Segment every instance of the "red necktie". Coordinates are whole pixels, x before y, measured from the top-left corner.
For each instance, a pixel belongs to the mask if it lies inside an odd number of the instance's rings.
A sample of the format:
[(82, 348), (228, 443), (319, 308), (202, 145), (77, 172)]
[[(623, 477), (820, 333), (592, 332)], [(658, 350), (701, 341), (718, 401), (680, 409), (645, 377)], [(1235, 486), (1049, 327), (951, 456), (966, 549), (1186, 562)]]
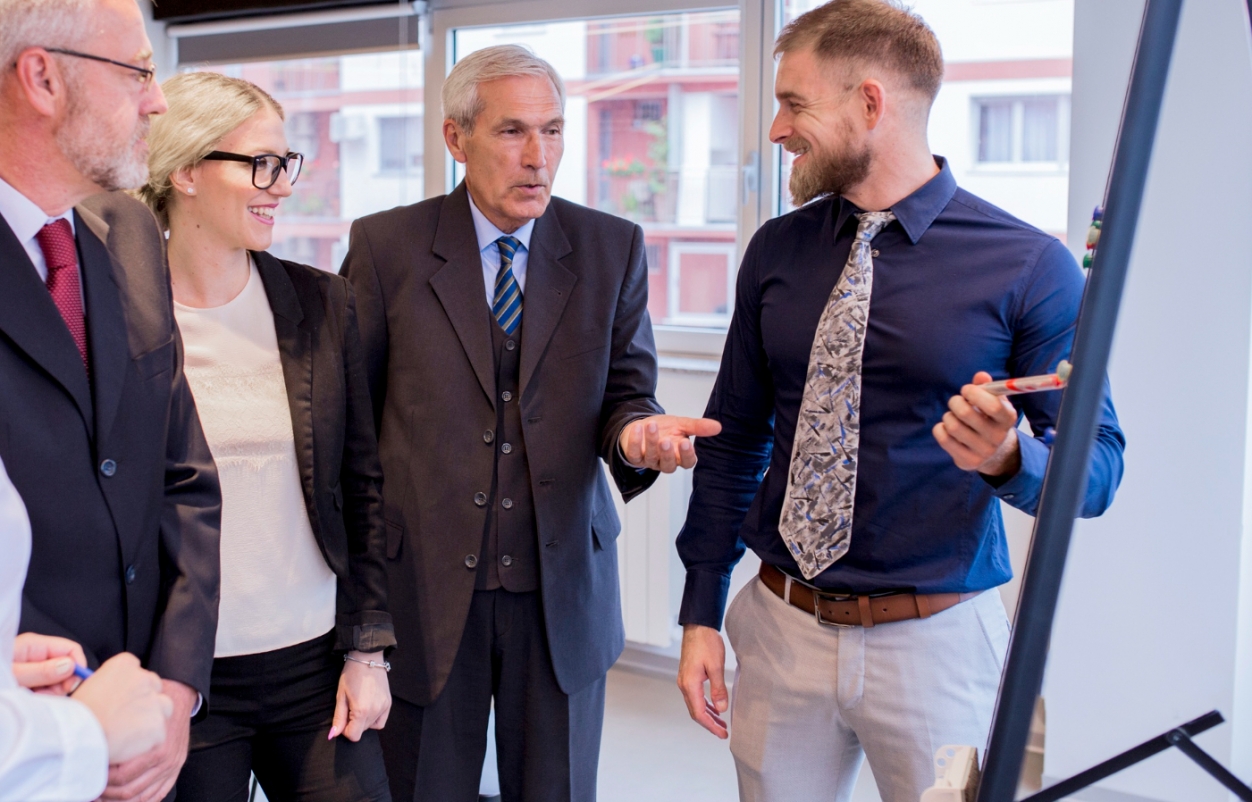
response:
[(75, 240), (68, 220), (61, 218), (45, 225), (35, 236), (44, 255), (47, 267), (47, 288), (77, 346), (85, 367), (89, 370), (85, 321)]

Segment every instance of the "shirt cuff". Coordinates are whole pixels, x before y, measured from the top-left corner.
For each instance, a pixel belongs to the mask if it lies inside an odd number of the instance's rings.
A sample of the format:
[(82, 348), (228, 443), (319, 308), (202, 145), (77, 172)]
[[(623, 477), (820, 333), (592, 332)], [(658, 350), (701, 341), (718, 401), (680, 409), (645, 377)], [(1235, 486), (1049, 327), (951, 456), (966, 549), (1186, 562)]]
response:
[(988, 481), (994, 488), (993, 492), (999, 498), (1016, 508), (1033, 515), (1036, 510), (1051, 449), (1038, 438), (1021, 436), (1020, 432), (1018, 437), (1021, 466), (1016, 474), (997, 486), (992, 482)]
[(689, 569), (686, 575), (685, 586), (678, 621), (679, 625), (696, 624), (720, 630), (728, 593), (730, 581), (729, 572), (725, 574), (707, 570)]
[(634, 471), (642, 476), (648, 469), (645, 467), (636, 467), (627, 460), (621, 447), (620, 438), (621, 433), (628, 426), (638, 420), (641, 420), (644, 416), (634, 418), (627, 422), (618, 433), (616, 441), (616, 453), (623, 466)]
[(203, 705), (203, 697), (201, 693), (197, 693), (197, 699), (195, 704), (191, 712), (191, 718), (195, 718), (201, 709)]

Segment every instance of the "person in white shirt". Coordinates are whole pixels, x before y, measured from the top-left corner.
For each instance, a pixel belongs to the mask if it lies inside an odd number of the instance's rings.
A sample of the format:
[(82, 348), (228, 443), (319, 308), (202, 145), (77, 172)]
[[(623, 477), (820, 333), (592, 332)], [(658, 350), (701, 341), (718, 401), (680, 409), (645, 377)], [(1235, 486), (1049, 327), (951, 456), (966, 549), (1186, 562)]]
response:
[(251, 771), (271, 798), (326, 802), (390, 799), (377, 731), (386, 721), (391, 702), (384, 651), (395, 644), (383, 570), (385, 538), (381, 509), (381, 472), (351, 288), (337, 275), (270, 256), (275, 212), (298, 177), (303, 158), (288, 150), (281, 106), (253, 83), (209, 72), (176, 75), (163, 84), (170, 111), (152, 122), (148, 183), (139, 193), (169, 232), (168, 253), (175, 311), (186, 353), (185, 370), (219, 474), (222, 489), (221, 594), (209, 716), (192, 727), (190, 753), (177, 784), (178, 802), (244, 798)]
[[(141, 668), (138, 658), (126, 652), (107, 660), (95, 674), (80, 684), (74, 674), (75, 663), (86, 663), (81, 647), (69, 639), (26, 633), (16, 637), (23, 585), (31, 548), (31, 532), (26, 510), (0, 459), (0, 553), (6, 556), (0, 563), (0, 802), (72, 802), (96, 799), (105, 788), (109, 764), (125, 762), (164, 741), (165, 724), (173, 709), (171, 699), (161, 693), (160, 677)], [(73, 699), (57, 698), (73, 691)]]

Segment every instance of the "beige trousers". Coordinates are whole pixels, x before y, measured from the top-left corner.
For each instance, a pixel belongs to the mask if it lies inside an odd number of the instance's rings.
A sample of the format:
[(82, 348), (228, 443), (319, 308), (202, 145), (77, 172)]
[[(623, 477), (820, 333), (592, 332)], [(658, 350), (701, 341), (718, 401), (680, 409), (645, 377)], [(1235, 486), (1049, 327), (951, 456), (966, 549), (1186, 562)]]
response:
[(992, 590), (929, 618), (879, 625), (871, 628), (822, 626), (812, 616), (784, 602), (755, 578), (736, 596), (727, 612), (725, 627), (738, 661), (732, 695), (730, 747), (736, 763), (741, 802), (849, 801), (863, 756), (870, 762), (883, 802), (915, 802), (934, 781), (933, 756), (944, 744), (977, 745), (981, 756), (987, 739), (1011, 628), (998, 593)]

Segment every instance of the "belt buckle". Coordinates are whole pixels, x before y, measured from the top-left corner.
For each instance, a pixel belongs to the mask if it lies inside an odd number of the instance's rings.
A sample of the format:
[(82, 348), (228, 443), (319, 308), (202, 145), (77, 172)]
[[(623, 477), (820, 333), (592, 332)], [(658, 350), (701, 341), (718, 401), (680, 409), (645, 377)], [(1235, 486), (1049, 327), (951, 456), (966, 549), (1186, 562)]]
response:
[(825, 620), (822, 616), (820, 606), (820, 601), (824, 599), (832, 601), (849, 601), (857, 598), (856, 594), (837, 594), (819, 591), (815, 588), (810, 588), (814, 598), (814, 613), (816, 621), (820, 626), (843, 628), (853, 628), (858, 625)]

